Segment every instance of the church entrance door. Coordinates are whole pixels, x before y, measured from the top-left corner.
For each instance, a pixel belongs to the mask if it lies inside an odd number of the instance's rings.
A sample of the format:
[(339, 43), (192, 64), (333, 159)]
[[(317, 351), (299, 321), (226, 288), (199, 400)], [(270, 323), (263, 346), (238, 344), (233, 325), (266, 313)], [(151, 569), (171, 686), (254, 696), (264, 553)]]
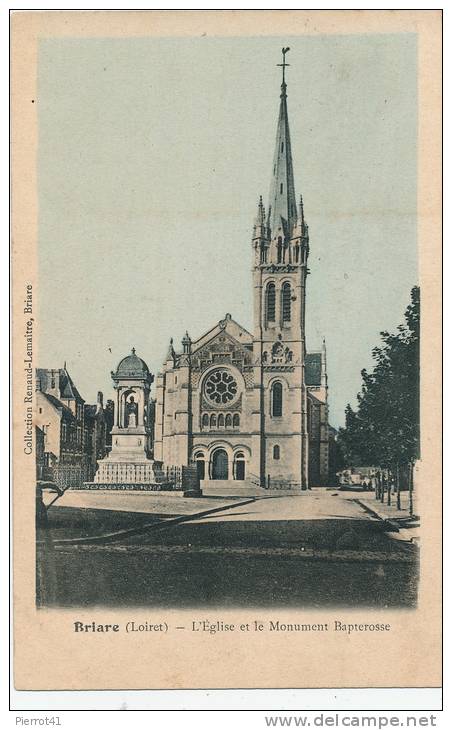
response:
[(238, 480), (245, 480), (245, 462), (244, 458), (242, 454), (241, 454), (236, 457), (235, 471), (235, 479)]
[(213, 454), (212, 469), (212, 480), (228, 480), (228, 457), (226, 451), (223, 449), (219, 449)]

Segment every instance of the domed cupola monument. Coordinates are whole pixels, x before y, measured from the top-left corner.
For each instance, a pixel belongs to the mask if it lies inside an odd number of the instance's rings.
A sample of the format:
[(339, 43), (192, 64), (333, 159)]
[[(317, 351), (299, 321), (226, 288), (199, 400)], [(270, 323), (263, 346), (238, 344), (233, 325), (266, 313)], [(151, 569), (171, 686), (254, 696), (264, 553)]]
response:
[(150, 444), (151, 430), (149, 420), (149, 397), (151, 385), (154, 378), (145, 362), (137, 355), (134, 347), (131, 354), (121, 360), (116, 370), (111, 372), (115, 390), (115, 410), (114, 425), (112, 429), (112, 449), (108, 456), (100, 461), (95, 477), (95, 483), (147, 483), (155, 481), (154, 461), (150, 457)]

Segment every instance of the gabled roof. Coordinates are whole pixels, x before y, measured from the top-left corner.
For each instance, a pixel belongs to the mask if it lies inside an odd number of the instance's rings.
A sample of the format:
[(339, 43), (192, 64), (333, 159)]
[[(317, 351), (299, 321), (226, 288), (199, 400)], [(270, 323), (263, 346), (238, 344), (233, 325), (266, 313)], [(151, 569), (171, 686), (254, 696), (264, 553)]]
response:
[(40, 390), (43, 392), (54, 388), (56, 385), (51, 383), (52, 374), (58, 374), (58, 385), (60, 398), (63, 398), (69, 400), (78, 400), (84, 402), (84, 400), (80, 394), (66, 368), (67, 367), (55, 369), (36, 368), (36, 378), (40, 385)]
[(227, 313), (224, 319), (219, 321), (216, 325), (209, 330), (196, 340), (192, 342), (192, 354), (206, 345), (218, 336), (223, 331), (240, 345), (245, 346), (253, 343), (253, 336), (243, 327), (232, 318), (230, 314)]
[(59, 411), (67, 418), (74, 419), (74, 416), (71, 410), (63, 403), (54, 396), (45, 392), (41, 392), (41, 395), (48, 400), (48, 401), (55, 409)]
[(70, 399), (80, 400), (84, 402), (84, 400), (78, 391), (67, 370), (64, 368), (60, 370), (60, 392), (61, 398)]
[(316, 405), (324, 405), (325, 403), (324, 399), (319, 398), (319, 396), (318, 392), (312, 392), (314, 391), (308, 389), (307, 392), (308, 397), (313, 404)]
[(314, 353), (307, 353), (305, 360), (305, 381), (306, 385), (317, 386), (321, 385), (322, 366), (321, 359), (321, 354), (319, 351)]

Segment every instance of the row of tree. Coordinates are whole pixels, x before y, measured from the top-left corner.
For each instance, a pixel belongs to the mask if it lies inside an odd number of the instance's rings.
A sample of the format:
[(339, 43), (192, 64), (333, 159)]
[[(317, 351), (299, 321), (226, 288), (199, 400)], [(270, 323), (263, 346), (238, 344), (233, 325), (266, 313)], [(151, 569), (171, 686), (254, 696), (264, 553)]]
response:
[(405, 312), (405, 322), (397, 328), (397, 333), (381, 332), (381, 344), (373, 349), (372, 354), (375, 364), (372, 371), (362, 370), (362, 385), (355, 410), (348, 404), (345, 416), (345, 427), (340, 429), (338, 439), (346, 464), (351, 467), (367, 465), (375, 466), (387, 482), (395, 482), (399, 494), (402, 475), (407, 475), (411, 487), (413, 464), (419, 457), (420, 439), (419, 429), (420, 417), (419, 407), (420, 307), (420, 290), (416, 285), (411, 292), (411, 301)]

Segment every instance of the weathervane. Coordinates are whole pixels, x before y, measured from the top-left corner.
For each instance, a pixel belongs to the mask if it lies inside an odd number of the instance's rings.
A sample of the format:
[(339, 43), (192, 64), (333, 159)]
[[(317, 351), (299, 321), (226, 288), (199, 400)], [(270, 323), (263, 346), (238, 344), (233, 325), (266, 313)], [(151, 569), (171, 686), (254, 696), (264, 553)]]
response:
[(285, 84), (285, 68), (291, 65), (285, 62), (285, 57), (286, 53), (290, 50), (290, 46), (282, 49), (283, 58), (283, 62), (282, 64), (278, 64), (276, 65), (283, 68), (283, 75), (282, 84)]

